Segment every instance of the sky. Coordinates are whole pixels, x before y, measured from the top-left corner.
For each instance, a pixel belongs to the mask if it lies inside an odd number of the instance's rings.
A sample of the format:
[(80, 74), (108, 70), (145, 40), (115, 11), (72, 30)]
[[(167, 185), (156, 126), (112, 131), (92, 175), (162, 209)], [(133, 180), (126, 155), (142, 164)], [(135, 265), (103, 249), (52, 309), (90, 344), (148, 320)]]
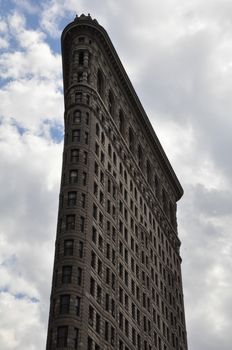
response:
[(224, 0), (57, 0), (0, 0), (0, 219), (0, 350), (45, 350), (55, 238), (63, 143), (63, 115), (64, 111), (60, 46), (60, 36), (64, 26), (73, 20), (76, 14), (90, 13), (107, 31), (172, 165), (186, 193), (178, 203), (178, 230), (182, 244), (181, 249), (186, 318), (189, 350), (231, 350), (232, 338), (232, 241), (231, 237), (232, 217), (232, 163), (231, 159), (232, 141), (231, 133), (232, 129), (232, 1)]

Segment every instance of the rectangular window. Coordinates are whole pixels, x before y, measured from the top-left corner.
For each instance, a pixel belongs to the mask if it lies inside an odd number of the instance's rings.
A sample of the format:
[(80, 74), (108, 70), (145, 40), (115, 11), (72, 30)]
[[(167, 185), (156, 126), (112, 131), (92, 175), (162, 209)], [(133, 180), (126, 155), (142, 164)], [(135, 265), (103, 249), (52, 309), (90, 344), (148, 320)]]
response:
[(77, 283), (80, 287), (82, 283), (82, 270), (79, 266), (78, 268), (77, 271)]
[(68, 330), (68, 326), (60, 326), (59, 328), (58, 326), (57, 333), (57, 347), (67, 347)]
[(82, 233), (84, 232), (85, 224), (85, 218), (81, 216), (80, 219), (80, 229)]
[(60, 314), (65, 314), (69, 313), (70, 303), (70, 295), (61, 295), (60, 298)]
[(88, 350), (93, 350), (93, 341), (91, 337), (88, 337)]
[(77, 192), (73, 191), (72, 192), (68, 192), (68, 206), (71, 207), (76, 205), (77, 199)]
[(95, 281), (91, 276), (90, 283), (90, 293), (94, 298), (95, 292)]
[(92, 230), (92, 240), (96, 245), (97, 237), (97, 231), (95, 227), (93, 225)]
[(70, 159), (71, 163), (78, 163), (79, 161), (79, 149), (75, 149), (71, 150), (71, 155)]
[(73, 254), (74, 240), (65, 240), (64, 243), (64, 256), (72, 256)]
[(67, 230), (71, 230), (75, 229), (75, 215), (67, 215), (66, 218), (66, 228)]
[(105, 322), (105, 340), (108, 341), (109, 337), (109, 324), (106, 320)]
[(80, 142), (81, 137), (81, 133), (80, 129), (74, 129), (76, 130), (72, 130), (72, 142)]
[(73, 123), (80, 124), (81, 122), (81, 112), (79, 110), (75, 110), (77, 111), (74, 111), (73, 118)]
[(87, 173), (85, 172), (83, 172), (82, 176), (82, 180), (83, 186), (86, 186), (87, 178)]
[(62, 269), (62, 283), (67, 284), (67, 283), (71, 283), (72, 275), (72, 266), (63, 266)]
[(84, 208), (85, 208), (86, 199), (86, 195), (83, 193), (81, 193), (81, 207)]
[(96, 314), (96, 331), (99, 335), (100, 333), (101, 323), (101, 319), (99, 314), (97, 312)]
[(111, 345), (114, 346), (115, 342), (115, 330), (111, 325)]
[(79, 258), (83, 258), (84, 244), (82, 241), (79, 241)]
[(70, 170), (69, 175), (69, 182), (70, 184), (77, 183), (78, 181), (78, 170)]
[(74, 348), (77, 349), (78, 349), (79, 335), (79, 329), (78, 328), (74, 328)]
[(89, 137), (88, 132), (85, 132), (85, 136), (84, 140), (85, 144), (88, 144), (88, 135)]
[(92, 327), (93, 326), (94, 318), (94, 310), (92, 306), (90, 304), (89, 309), (89, 317), (88, 321), (89, 319), (89, 323)]
[(81, 299), (80, 297), (76, 297), (75, 303), (75, 307), (76, 315), (79, 316), (80, 315), (80, 311)]

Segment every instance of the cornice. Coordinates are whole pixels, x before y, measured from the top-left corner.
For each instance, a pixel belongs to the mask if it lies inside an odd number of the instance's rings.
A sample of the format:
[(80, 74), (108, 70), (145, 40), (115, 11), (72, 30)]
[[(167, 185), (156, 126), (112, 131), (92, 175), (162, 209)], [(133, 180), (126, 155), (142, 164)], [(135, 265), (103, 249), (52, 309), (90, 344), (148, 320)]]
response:
[(126, 92), (128, 97), (142, 122), (146, 132), (149, 137), (151, 141), (155, 152), (160, 160), (161, 165), (166, 172), (175, 191), (177, 201), (182, 197), (183, 193), (183, 189), (167, 157), (153, 128), (139, 99), (120, 60), (116, 51), (107, 33), (103, 27), (99, 25), (96, 19), (92, 19), (90, 15), (86, 16), (82, 14), (80, 17), (76, 17), (76, 19), (65, 27), (62, 34), (61, 38), (62, 56), (64, 80), (64, 90), (66, 90), (66, 84), (65, 82), (67, 78), (65, 75), (65, 66), (66, 62), (65, 57), (65, 43), (67, 38), (72, 33), (70, 32), (78, 28), (87, 29), (95, 33), (98, 37), (101, 43), (104, 47), (107, 54), (120, 80), (122, 85)]

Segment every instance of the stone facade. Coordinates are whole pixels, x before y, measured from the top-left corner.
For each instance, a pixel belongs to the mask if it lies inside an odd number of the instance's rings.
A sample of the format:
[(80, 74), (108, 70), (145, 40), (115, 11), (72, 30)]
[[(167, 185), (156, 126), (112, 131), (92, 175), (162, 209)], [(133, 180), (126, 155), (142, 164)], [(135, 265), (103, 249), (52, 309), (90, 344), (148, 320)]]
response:
[(177, 234), (176, 211), (176, 203), (182, 196), (183, 190), (167, 158), (106, 32), (90, 15), (78, 17), (64, 29), (62, 36), (62, 47), (65, 112), (65, 135), (56, 245), (47, 342), (47, 350), (64, 349), (102, 350), (107, 349), (132, 350), (149, 350), (153, 349), (166, 350), (187, 350), (187, 345), (181, 273), (180, 241)]

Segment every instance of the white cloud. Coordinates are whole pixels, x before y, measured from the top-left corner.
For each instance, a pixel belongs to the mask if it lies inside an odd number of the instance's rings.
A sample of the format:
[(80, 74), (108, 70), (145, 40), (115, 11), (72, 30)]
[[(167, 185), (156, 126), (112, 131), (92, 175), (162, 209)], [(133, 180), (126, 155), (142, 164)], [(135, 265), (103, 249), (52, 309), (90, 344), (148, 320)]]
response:
[[(51, 37), (58, 40), (65, 23), (69, 23), (78, 14), (90, 12), (107, 30), (137, 91), (172, 164), (184, 186), (185, 194), (178, 207), (179, 219), (179, 232), (182, 242), (184, 292), (186, 297), (186, 312), (189, 348), (193, 350), (229, 350), (231, 346), (231, 267), (231, 183), (232, 167), (229, 157), (232, 148), (231, 133), (232, 44), (231, 3), (225, 0), (205, 1), (196, 0), (184, 1), (175, 0), (157, 1), (93, 1), (59, 0), (43, 1), (33, 9), (32, 2), (22, 0), (16, 5), (18, 10), (0, 19), (0, 48), (4, 49), (0, 57), (0, 76), (2, 80), (0, 87), (0, 166), (2, 170), (0, 176), (1, 195), (0, 204), (0, 247), (1, 275), (0, 290), (6, 288), (0, 303), (2, 315), (0, 325), (1, 346), (5, 349), (41, 349), (45, 347), (47, 320), (54, 246), (62, 147), (51, 139), (51, 126), (60, 125), (63, 108), (61, 69), (61, 57), (51, 49)], [(36, 29), (29, 29), (27, 20), (29, 12), (37, 15), (41, 25)], [(19, 322), (19, 314), (24, 314), (23, 324)], [(24, 298), (16, 299), (17, 294), (26, 294)], [(33, 297), (39, 299), (38, 303), (31, 303)], [(9, 308), (19, 310), (9, 314)]]
[(39, 310), (39, 303), (34, 303), (27, 298), (18, 299), (8, 293), (5, 292), (0, 294), (0, 302), (1, 314), (6, 316), (0, 318), (0, 333), (1, 345), (2, 349), (10, 350), (17, 349), (26, 349), (30, 350), (41, 349), (45, 348), (45, 336), (46, 338), (45, 328), (40, 319)]
[(45, 348), (47, 319), (49, 304), (50, 285), (53, 260), (51, 252), (54, 248), (55, 231), (57, 211), (58, 193), (61, 162), (62, 145), (54, 143), (50, 140), (28, 133), (20, 135), (16, 127), (2, 120), (0, 127), (0, 168), (2, 169), (0, 179), (1, 192), (0, 205), (1, 209), (0, 218), (0, 232), (1, 236), (0, 243), (0, 272), (1, 276), (0, 287), (1, 294), (0, 303), (1, 316), (0, 325), (1, 331), (0, 336), (3, 349), (38, 349)]

